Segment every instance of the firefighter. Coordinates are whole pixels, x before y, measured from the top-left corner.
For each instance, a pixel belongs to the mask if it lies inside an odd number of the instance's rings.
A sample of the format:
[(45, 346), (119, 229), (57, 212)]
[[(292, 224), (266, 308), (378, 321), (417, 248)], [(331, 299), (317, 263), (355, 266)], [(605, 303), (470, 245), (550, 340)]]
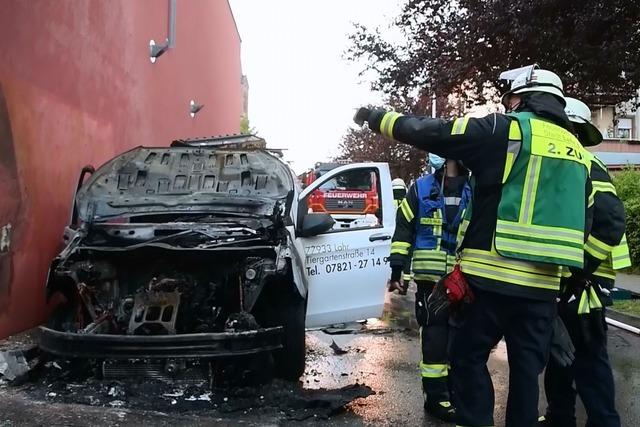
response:
[(471, 192), (468, 182), (468, 171), (455, 160), (445, 160), (431, 153), (428, 161), (436, 173), (423, 176), (410, 186), (407, 195), (397, 212), (396, 227), (391, 246), (390, 265), (392, 270), (389, 291), (399, 290), (402, 294), (406, 293), (407, 282), (400, 282), (401, 273), (408, 264), (412, 266), (413, 279), (417, 286), (415, 311), (420, 330), (422, 353), (420, 368), (424, 401), (424, 408), (426, 412), (444, 421), (454, 421), (455, 411), (449, 396), (447, 351), (448, 333), (447, 318), (440, 321), (428, 321), (427, 306), (427, 298), (431, 293), (435, 284), (444, 274), (452, 269), (454, 264), (458, 233)]
[(392, 186), (394, 202), (395, 207), (398, 208), (405, 197), (407, 193), (407, 187), (403, 179), (399, 178), (392, 179)]
[[(392, 186), (394, 201), (394, 205), (397, 210), (400, 206), (402, 202), (405, 198), (407, 193), (407, 188), (405, 182), (400, 178), (395, 178), (392, 182)], [(412, 280), (411, 267), (410, 263), (405, 265), (402, 275), (402, 282), (408, 284)]]
[(450, 347), (451, 382), (458, 425), (466, 426), (493, 426), (494, 391), (486, 364), (491, 350), (504, 336), (506, 343), (510, 368), (506, 426), (531, 426), (538, 423), (538, 377), (546, 364), (556, 312), (556, 298), (559, 293), (561, 274), (565, 267), (582, 268), (587, 184), (587, 164), (582, 153), (584, 149), (573, 134), (573, 127), (564, 111), (565, 103), (562, 82), (555, 73), (532, 66), (517, 76), (501, 99), (509, 114), (491, 114), (481, 118), (463, 117), (451, 120), (411, 116), (381, 110), (359, 109), (353, 119), (358, 123), (368, 122), (369, 128), (388, 137), (447, 158), (460, 160), (472, 173), (472, 203), (465, 214), (470, 221), (460, 251), (460, 267), (470, 286), (468, 291), (475, 298), (457, 324)]
[[(588, 200), (588, 216), (592, 223), (585, 245), (585, 262), (582, 270), (573, 272), (572, 276), (562, 281), (562, 290), (558, 310), (575, 348), (574, 362), (571, 366), (564, 367), (554, 357), (550, 358), (545, 373), (545, 389), (548, 405), (547, 412), (541, 424), (550, 426), (565, 427), (576, 426), (575, 412), (576, 392), (584, 403), (588, 418), (588, 425), (607, 427), (620, 427), (620, 419), (615, 407), (614, 382), (606, 347), (605, 307), (612, 304), (609, 294), (615, 283), (615, 270), (630, 266), (629, 251), (624, 234), (625, 228), (624, 207), (617, 195), (606, 167), (597, 157), (589, 153), (592, 191)], [(596, 146), (602, 141), (602, 134), (591, 122), (591, 112), (587, 105), (573, 98), (567, 98), (566, 111), (575, 128), (580, 142), (585, 146)]]

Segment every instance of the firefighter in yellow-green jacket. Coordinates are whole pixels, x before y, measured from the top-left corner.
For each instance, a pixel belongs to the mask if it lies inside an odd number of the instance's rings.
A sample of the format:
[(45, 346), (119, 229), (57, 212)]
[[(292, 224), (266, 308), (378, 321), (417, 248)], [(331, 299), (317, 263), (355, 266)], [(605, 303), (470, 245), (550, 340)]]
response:
[(573, 127), (564, 111), (565, 102), (562, 83), (559, 77), (550, 71), (529, 67), (517, 76), (502, 100), (509, 114), (491, 114), (482, 118), (437, 119), (362, 108), (355, 114), (355, 123), (368, 123), (370, 129), (400, 142), (407, 143), (445, 158), (460, 160), (472, 173), (472, 202), (467, 214), (470, 220), (460, 251), (460, 266), (476, 298), (466, 310), (455, 332), (450, 346), (451, 382), (458, 424), (465, 426), (493, 426), (494, 390), (486, 364), (491, 350), (504, 336), (510, 364), (509, 391), (506, 413), (506, 426), (531, 426), (538, 422), (538, 376), (543, 370), (548, 356), (562, 271), (567, 267), (582, 268), (588, 169), (583, 148), (573, 133)]
[[(594, 154), (586, 153), (590, 161), (589, 168), (592, 190), (588, 200), (588, 218), (592, 224), (585, 245), (585, 260), (583, 269), (573, 271), (571, 275), (562, 281), (562, 290), (558, 307), (559, 315), (565, 325), (575, 348), (574, 360), (570, 366), (565, 366), (554, 357), (550, 358), (545, 373), (545, 389), (548, 405), (546, 414), (540, 425), (559, 427), (576, 427), (575, 413), (576, 393), (580, 395), (588, 417), (587, 426), (617, 427), (621, 425), (619, 415), (615, 407), (615, 387), (607, 352), (606, 339), (605, 307), (611, 304), (610, 291), (614, 286), (616, 270), (630, 266), (629, 252), (624, 235), (625, 231), (625, 217), (623, 203), (617, 196), (616, 191), (606, 167)], [(602, 142), (602, 134), (591, 122), (591, 112), (587, 105), (576, 99), (567, 98), (566, 112), (575, 127), (578, 138), (584, 146), (594, 146)]]

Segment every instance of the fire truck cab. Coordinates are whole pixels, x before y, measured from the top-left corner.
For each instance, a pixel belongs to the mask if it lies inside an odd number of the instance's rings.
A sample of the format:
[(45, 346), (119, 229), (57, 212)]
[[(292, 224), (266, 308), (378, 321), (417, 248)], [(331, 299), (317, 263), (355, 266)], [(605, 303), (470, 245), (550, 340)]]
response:
[[(357, 228), (365, 226), (378, 226), (380, 205), (378, 189), (380, 185), (375, 174), (371, 171), (355, 169), (336, 176), (326, 181), (310, 194), (308, 205), (309, 212), (316, 212), (329, 213), (336, 221), (333, 229)], [(307, 186), (331, 170), (343, 165), (348, 162), (319, 163), (302, 177), (303, 183)]]

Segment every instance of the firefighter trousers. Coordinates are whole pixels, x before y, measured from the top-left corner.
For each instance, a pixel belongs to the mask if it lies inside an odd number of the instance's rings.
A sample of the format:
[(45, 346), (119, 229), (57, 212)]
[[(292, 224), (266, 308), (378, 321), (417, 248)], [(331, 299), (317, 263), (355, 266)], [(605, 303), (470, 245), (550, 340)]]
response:
[(444, 322), (428, 322), (427, 300), (434, 287), (434, 282), (424, 281), (417, 281), (416, 304), (415, 308), (417, 321), (420, 327), (420, 332), (422, 355), (420, 366), (423, 392), (428, 402), (433, 404), (450, 400), (449, 394), (448, 373), (449, 369), (447, 356), (448, 338), (448, 323)]
[(591, 334), (591, 339), (586, 343), (580, 326), (584, 324), (580, 318), (584, 316), (590, 316), (595, 320), (605, 323), (602, 327), (606, 330), (606, 324), (603, 310), (596, 310), (593, 314), (578, 315), (576, 311), (566, 312), (560, 309), (560, 314), (576, 347), (574, 364), (567, 368), (560, 367), (551, 357), (546, 369), (544, 381), (546, 397), (548, 402), (547, 412), (545, 416), (547, 425), (556, 427), (576, 427), (575, 410), (576, 394), (579, 394), (587, 413), (588, 419), (587, 426), (610, 427), (620, 427), (621, 422), (615, 407), (615, 392), (614, 381), (607, 351), (606, 335), (601, 337), (597, 334)]
[(452, 336), (450, 352), (452, 395), (458, 418), (457, 424), (463, 426), (494, 426), (493, 412), (494, 408), (494, 389), (487, 366), (487, 362), (491, 351), (504, 336), (506, 344), (509, 364), (509, 389), (506, 413), (506, 426), (529, 427), (537, 425), (538, 413), (538, 377), (545, 367), (549, 351), (553, 322), (556, 315), (556, 301), (541, 301), (504, 295), (472, 287), (476, 300), (468, 307), (455, 326)]

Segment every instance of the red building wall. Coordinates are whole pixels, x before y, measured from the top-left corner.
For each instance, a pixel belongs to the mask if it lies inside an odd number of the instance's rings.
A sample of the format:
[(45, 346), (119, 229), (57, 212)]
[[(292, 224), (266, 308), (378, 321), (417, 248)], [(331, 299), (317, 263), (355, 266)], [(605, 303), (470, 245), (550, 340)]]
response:
[[(148, 54), (150, 38), (162, 43), (168, 35), (169, 0), (4, 0), (0, 9), (0, 140), (0, 337), (28, 328), (44, 320), (47, 310), (44, 297), (44, 285), (49, 262), (61, 248), (61, 235), (68, 218), (74, 187), (81, 167), (86, 164), (99, 165), (117, 153), (138, 145), (162, 146), (179, 137), (237, 133), (242, 113), (240, 39), (227, 0), (193, 0), (177, 2), (175, 46), (151, 64)], [(190, 99), (205, 106), (193, 119), (189, 114)]]

